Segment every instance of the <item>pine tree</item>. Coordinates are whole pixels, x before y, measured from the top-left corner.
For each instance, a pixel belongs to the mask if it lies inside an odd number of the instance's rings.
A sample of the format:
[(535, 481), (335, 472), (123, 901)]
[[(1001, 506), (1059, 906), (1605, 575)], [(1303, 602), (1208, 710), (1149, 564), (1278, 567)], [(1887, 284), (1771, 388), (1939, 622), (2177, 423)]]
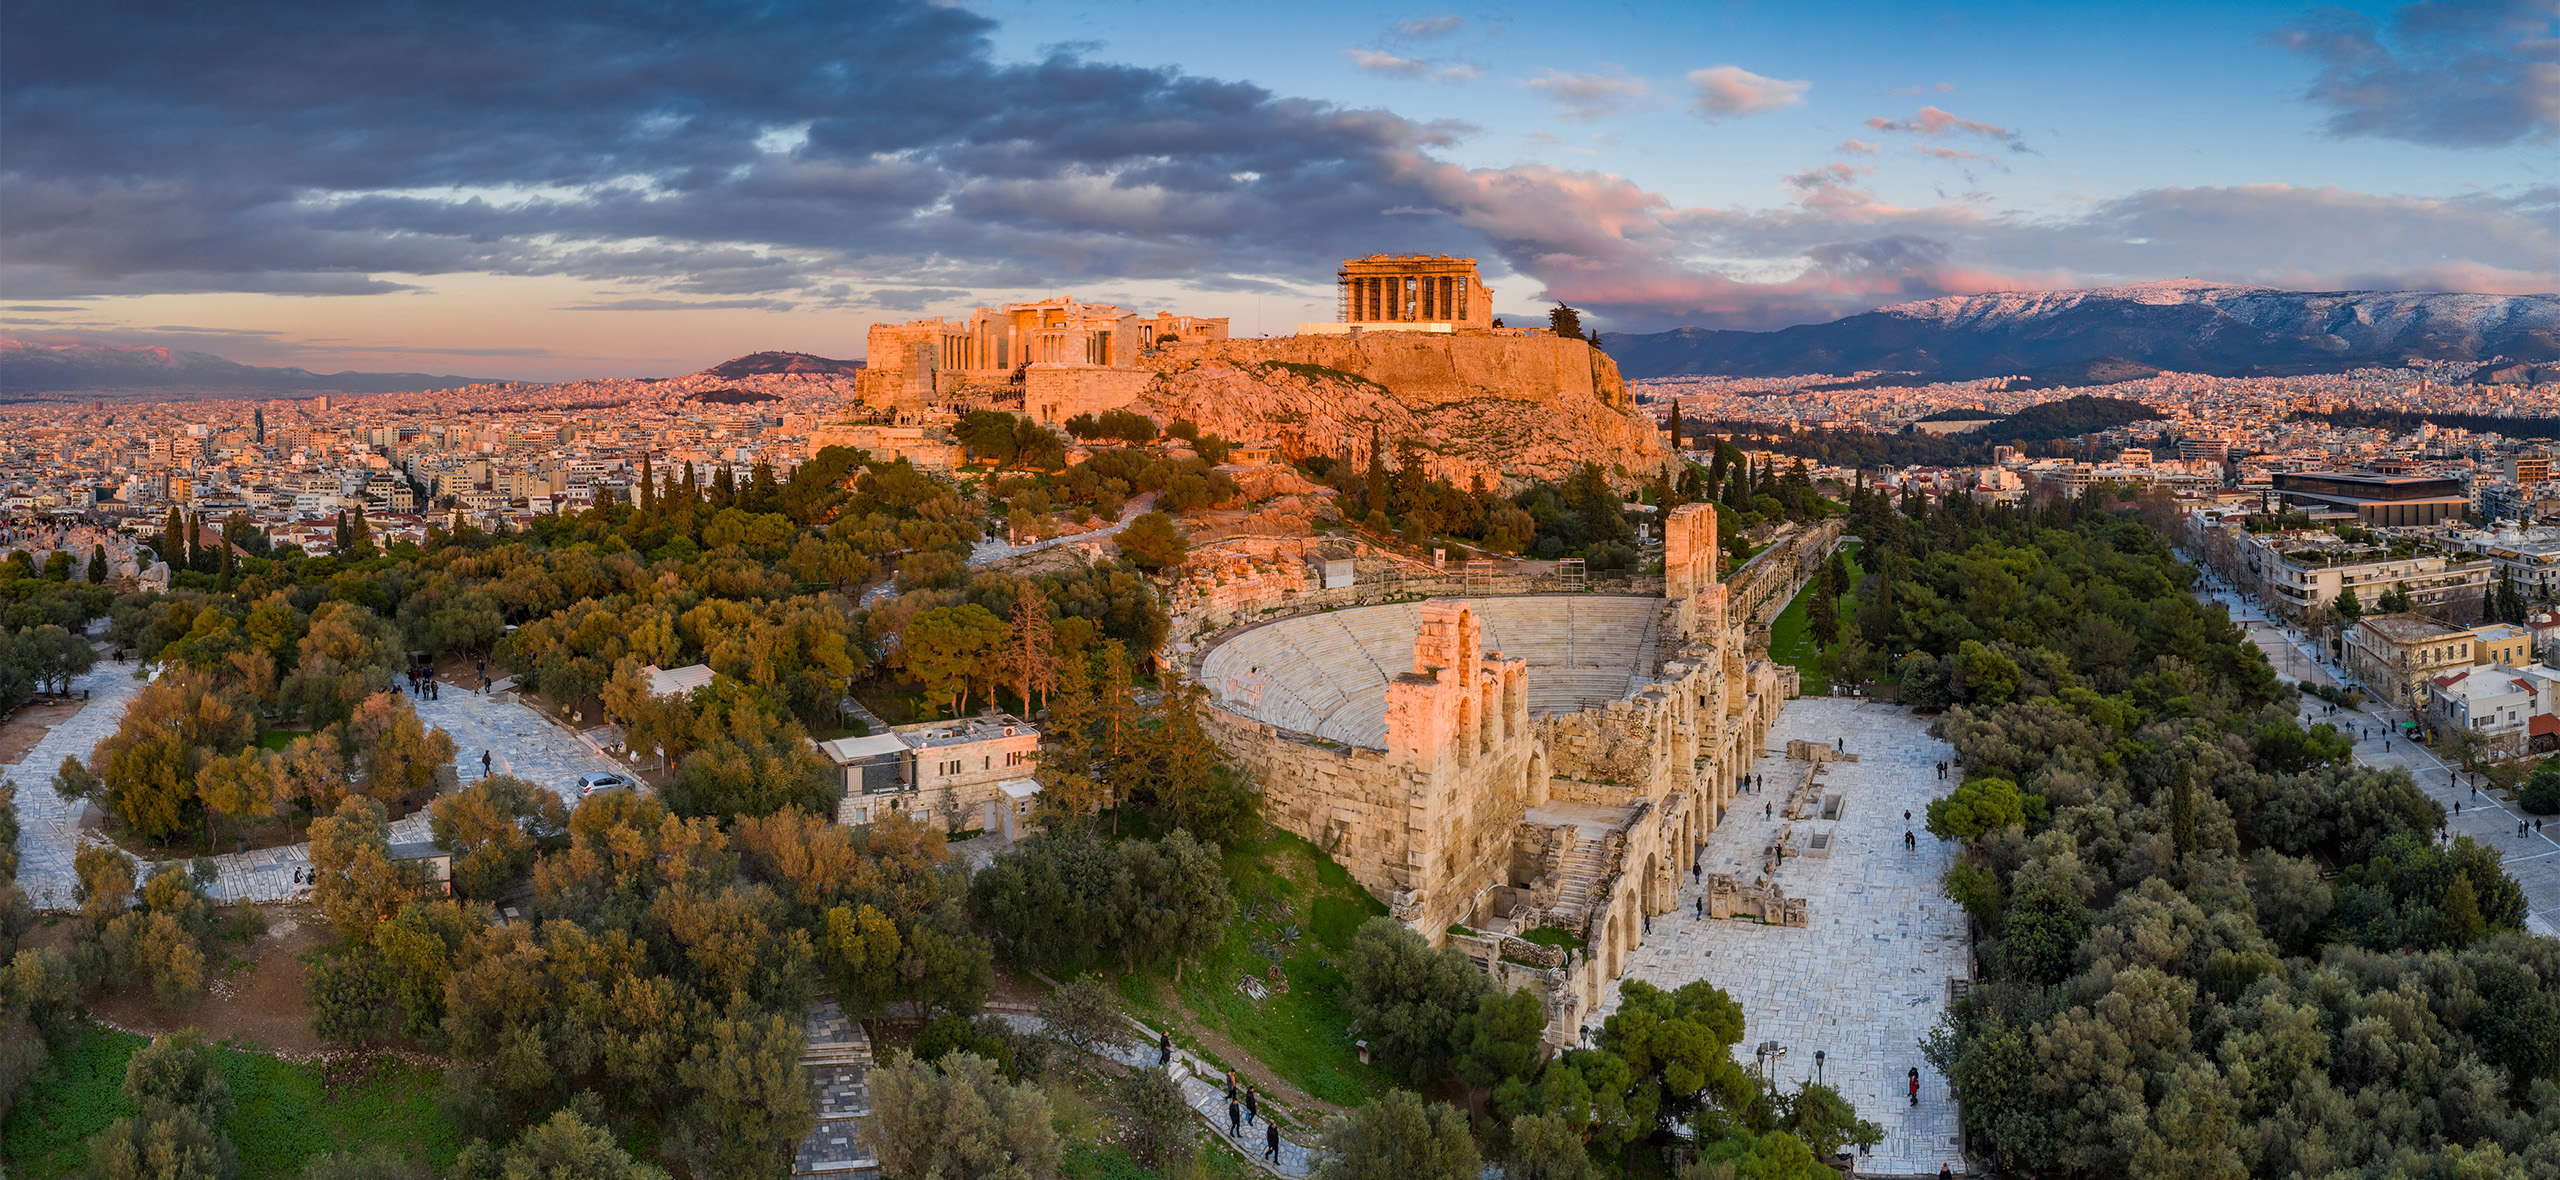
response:
[(724, 465), (715, 472), (709, 503), (715, 508), (730, 507), (736, 504), (736, 482), (730, 468)]
[(1036, 690), (1045, 698), (1056, 685), (1059, 671), (1047, 601), (1035, 583), (1025, 582), (1017, 592), (1013, 617), (997, 661), (1002, 674), (1011, 682), (1026, 712), (1032, 708), (1031, 693)]

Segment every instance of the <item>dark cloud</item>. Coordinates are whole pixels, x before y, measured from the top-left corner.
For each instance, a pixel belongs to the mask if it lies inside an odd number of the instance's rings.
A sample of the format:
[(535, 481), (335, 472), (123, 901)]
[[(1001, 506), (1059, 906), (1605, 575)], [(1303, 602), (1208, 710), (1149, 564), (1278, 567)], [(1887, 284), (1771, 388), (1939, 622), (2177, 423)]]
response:
[[(1760, 326), (1824, 318), (1904, 298), (1995, 288), (2223, 272), (2264, 281), (2386, 280), (2490, 289), (2556, 281), (2551, 197), (2438, 201), (2276, 187), (2143, 192), (2055, 220), (1993, 215), (1962, 199), (1916, 210), (1888, 205), (1849, 164), (1808, 170), (1779, 183), (1788, 203), (1772, 209), (1684, 208), (1617, 175), (1533, 165), (1470, 170), (1440, 158), (1473, 128), (1271, 93), (1247, 84), (1090, 60), (1074, 46), (1015, 64), (994, 59), (987, 18), (931, 0), (674, 0), (641, 6), (570, 6), (477, 0), (428, 5), (296, 2), (243, 5), (105, 1), (0, 5), (0, 289), (27, 303), (171, 292), (361, 295), (414, 290), (413, 277), (470, 274), (574, 277), (610, 292), (585, 308), (876, 308), (905, 311), (956, 304), (980, 292), (1085, 290), (1125, 284), (1305, 296), (1328, 289), (1335, 260), (1387, 249), (1484, 257), (1508, 304), (1567, 298), (1621, 329), (1689, 322)], [(2403, 11), (2380, 58), (2338, 40), (2315, 51), (2431, 78), (2442, 31), (2511, 26)], [(1920, 143), (2019, 142), (2015, 130), (1929, 109), (1874, 125)], [(1391, 33), (1380, 51), (1420, 59), (1398, 39), (1485, 32), (1436, 25)], [(2516, 136), (2548, 132), (2544, 109), (2517, 127)], [(2463, 12), (2550, 12), (2541, 8), (2451, 5)]]
[(2385, 21), (2344, 8), (2320, 8), (2274, 35), (2277, 44), (2322, 63), (2307, 97), (2335, 111), (2327, 123), (2332, 134), (2397, 139), (2428, 146), (2494, 147), (2528, 141), (2549, 143), (2560, 130), (2560, 3), (2555, 0), (2426, 0), (2397, 7)]
[(1086, 60), (1067, 48), (1022, 65), (993, 61), (984, 17), (920, 0), (583, 8), (467, 0), (452, 5), (278, 4), (231, 9), (170, 2), (10, 6), (0, 12), (0, 107), (11, 145), (0, 175), (0, 236), (11, 292), (33, 298), (212, 290), (358, 294), (402, 289), (389, 275), (546, 274), (645, 283), (677, 296), (776, 296), (831, 282), (1060, 285), (1101, 276), (1298, 274), (1320, 284), (1334, 258), (1388, 244), (1450, 249), (1456, 235), (1416, 242), (1409, 223), (1383, 232), (1377, 210), (1415, 202), (1391, 177), (1399, 155), (1446, 143), (1461, 130), (1273, 94), (1250, 85)]

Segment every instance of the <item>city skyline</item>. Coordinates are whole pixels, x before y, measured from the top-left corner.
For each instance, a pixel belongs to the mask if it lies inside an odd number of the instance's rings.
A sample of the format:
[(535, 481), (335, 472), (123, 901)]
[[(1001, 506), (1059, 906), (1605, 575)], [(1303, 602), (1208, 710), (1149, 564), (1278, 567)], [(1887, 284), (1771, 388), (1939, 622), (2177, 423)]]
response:
[(2109, 14), (1976, 4), (1916, 16), (1870, 6), (1386, 14), (1325, 3), (1273, 14), (1164, 12), (1134, 5), (882, 4), (854, 10), (688, 8), (600, 23), (552, 11), (454, 10), (427, 29), (382, 12), (166, 12), (109, 33), (125, 10), (13, 11), (7, 18), (4, 331), (203, 350), (248, 363), (542, 379), (679, 373), (760, 348), (855, 357), (867, 325), (1052, 294), (1233, 319), (1238, 335), (1283, 332), (1330, 305), (1333, 259), (1384, 250), (1477, 255), (1509, 316), (1568, 300), (1612, 332), (1691, 324), (1762, 329), (1942, 294), (2192, 277), (2273, 285), (2539, 292), (2559, 287), (2550, 4), (2160, 6)]

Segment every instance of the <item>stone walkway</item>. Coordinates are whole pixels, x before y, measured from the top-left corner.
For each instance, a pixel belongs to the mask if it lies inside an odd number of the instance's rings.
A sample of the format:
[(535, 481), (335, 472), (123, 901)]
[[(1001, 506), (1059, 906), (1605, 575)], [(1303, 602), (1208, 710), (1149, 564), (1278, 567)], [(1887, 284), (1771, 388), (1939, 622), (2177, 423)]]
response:
[[(2305, 694), (2300, 712), (2304, 724), (2330, 723), (2353, 735), (2355, 761), (2366, 766), (2407, 769), (2421, 788), (2448, 811), (2447, 831), (2502, 851), (2506, 869), (2527, 895), (2526, 929), (2541, 936), (2560, 936), (2560, 825), (2546, 821), (2546, 832), (2517, 834), (2517, 821), (2533, 818), (2513, 804), (2485, 791), (2474, 794), (2469, 775), (2456, 771), (2425, 746), (2396, 735), (2412, 718), (2407, 710), (2369, 704), (2361, 711), (2326, 712), (2326, 703)], [(2198, 593), (2208, 604), (2225, 607), (2286, 679), (2336, 686), (2354, 684), (2346, 669), (2324, 662), (2316, 644), (2270, 620), (2255, 603), (2226, 589), (2205, 588)]]
[[(1625, 974), (1668, 989), (1702, 978), (1726, 991), (1745, 1010), (1745, 1033), (1735, 1059), (1751, 1066), (1757, 1045), (1773, 1040), (1787, 1051), (1769, 1071), (1781, 1089), (1815, 1077), (1822, 1050), (1821, 1076), (1886, 1135), (1856, 1166), (1861, 1175), (1935, 1175), (1942, 1164), (1964, 1171), (1957, 1109), (1944, 1078), (1921, 1057), (1919, 1043), (1948, 1007), (1951, 979), (1970, 979), (1970, 951), (1963, 912), (1941, 894), (1940, 877), (1955, 861), (1957, 848), (1925, 833), (1925, 805), (1942, 792), (1933, 767), (1953, 750), (1925, 733), (1928, 721), (1894, 705), (1826, 697), (1788, 701), (1767, 742), (1780, 751), (1791, 738), (1828, 744), (1841, 737), (1859, 762), (1831, 762), (1818, 780), (1823, 791), (1846, 796), (1842, 820), (1795, 822), (1793, 838), (1800, 848), (1809, 832), (1831, 831), (1836, 847), (1829, 859), (1790, 856), (1775, 876), (1785, 895), (1808, 898), (1807, 928), (1692, 918), (1702, 884), (1685, 881), (1678, 912), (1657, 916)], [(1754, 767), (1769, 782), (1767, 794), (1736, 797), (1721, 828), (1708, 838), (1701, 874), (1728, 871), (1756, 878), (1761, 850), (1785, 820), (1763, 818), (1762, 805), (1784, 806), (1781, 781), (1794, 782), (1805, 766), (1770, 754)], [(1922, 1077), (1920, 1103), (1909, 1105), (1906, 1072), (1916, 1066)], [(1593, 1030), (1619, 1005), (1614, 991), (1590, 1019)], [(1920, 847), (1903, 849), (1906, 808)]]
[(78, 713), (55, 726), (16, 764), (0, 768), (0, 776), (14, 781), (21, 829), (19, 883), (39, 909), (74, 909), (75, 874), (73, 864), (79, 841), (79, 818), (84, 804), (64, 802), (52, 789), (53, 774), (66, 756), (85, 760), (97, 743), (114, 732), (130, 699), (144, 683), (133, 678), (134, 663), (102, 661), (72, 682), (73, 691), (89, 691), (90, 699)]
[[(91, 691), (91, 701), (77, 714), (54, 728), (15, 766), (0, 767), (0, 775), (15, 780), (22, 829), (20, 883), (40, 910), (71, 909), (76, 882), (73, 861), (80, 839), (78, 806), (65, 803), (51, 791), (52, 774), (66, 755), (86, 759), (97, 743), (114, 732), (130, 699), (144, 682), (133, 679), (134, 663), (103, 663), (73, 682), (73, 689)], [(482, 778), (481, 752), (490, 752), (492, 772), (513, 774), (557, 792), (572, 809), (578, 801), (578, 780), (588, 772), (624, 769), (511, 696), (484, 695), (458, 689), (433, 701), (411, 698), (423, 723), (449, 732), (457, 747), (455, 773), (464, 784)], [(217, 902), (290, 900), (305, 895), (308, 887), (296, 884), (297, 870), (309, 869), (308, 843), (214, 856), (219, 875), (207, 891)], [(392, 824), (393, 843), (430, 840), (428, 816), (422, 811)]]

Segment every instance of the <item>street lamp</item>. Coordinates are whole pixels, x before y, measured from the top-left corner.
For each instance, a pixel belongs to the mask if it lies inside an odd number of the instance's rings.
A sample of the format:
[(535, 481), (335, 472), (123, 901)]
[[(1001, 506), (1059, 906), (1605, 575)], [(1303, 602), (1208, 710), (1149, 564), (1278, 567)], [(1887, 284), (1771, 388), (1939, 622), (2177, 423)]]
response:
[(1826, 1055), (1826, 1050), (1817, 1049), (1815, 1055), (1817, 1066), (1817, 1084), (1823, 1084), (1823, 1071)]

